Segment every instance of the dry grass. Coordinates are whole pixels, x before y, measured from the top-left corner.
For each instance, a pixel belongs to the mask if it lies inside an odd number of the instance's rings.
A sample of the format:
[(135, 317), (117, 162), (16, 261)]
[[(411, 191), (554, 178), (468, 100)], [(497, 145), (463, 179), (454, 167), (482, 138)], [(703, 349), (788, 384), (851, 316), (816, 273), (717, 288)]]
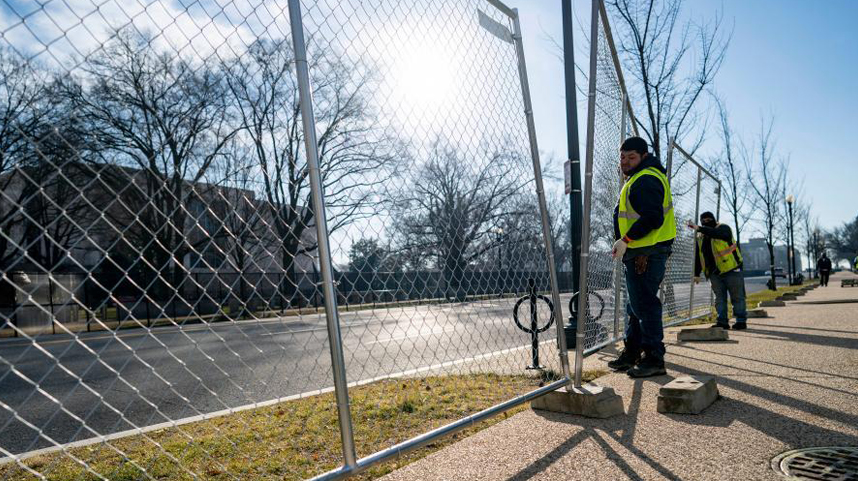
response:
[[(103, 444), (71, 449), (70, 454), (84, 461), (97, 473), (112, 480), (146, 479), (142, 469), (152, 478), (173, 480), (196, 479), (216, 480), (236, 478), (253, 479), (301, 480), (340, 466), (342, 462), (336, 405), (332, 392), (150, 433), (111, 441), (124, 457)], [(545, 382), (556, 379), (556, 373), (547, 372), (541, 377), (482, 374), (387, 380), (349, 389), (358, 457), (367, 455), (534, 389)], [(497, 417), (434, 443), (393, 461), (376, 466), (361, 474), (357, 479), (375, 479), (527, 408), (522, 405)], [(24, 463), (52, 480), (88, 480), (99, 478), (64, 454), (58, 453), (28, 459)], [(15, 464), (0, 466), (0, 479), (20, 480), (32, 479), (32, 475)], [(590, 381), (606, 373), (601, 370), (585, 372), (585, 380)]]

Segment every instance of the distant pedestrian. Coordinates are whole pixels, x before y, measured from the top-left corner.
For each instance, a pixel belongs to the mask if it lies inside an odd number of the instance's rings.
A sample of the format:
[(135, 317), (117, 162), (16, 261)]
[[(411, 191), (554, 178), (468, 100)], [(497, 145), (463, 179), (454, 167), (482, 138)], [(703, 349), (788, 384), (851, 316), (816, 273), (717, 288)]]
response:
[(853, 261), (853, 272), (858, 272), (858, 256), (856, 256)]
[(659, 288), (664, 278), (667, 262), (676, 233), (676, 226), (671, 192), (666, 170), (655, 155), (649, 152), (646, 141), (638, 137), (630, 137), (623, 142), (620, 153), (620, 167), (627, 180), (623, 186), (614, 213), (614, 232), (616, 241), (612, 250), (613, 258), (621, 258), (625, 268), (628, 299), (626, 307), (628, 318), (626, 325), (624, 349), (617, 359), (608, 363), (611, 368), (620, 371), (626, 371), (630, 377), (648, 377), (666, 374), (664, 361), (665, 349), (663, 341), (663, 307), (658, 295)]
[(729, 330), (728, 303), (728, 294), (737, 320), (732, 328), (739, 330), (747, 328), (747, 315), (742, 255), (729, 226), (725, 224), (720, 224), (711, 212), (704, 212), (700, 217), (700, 227), (689, 220), (688, 227), (697, 232), (697, 241), (695, 247), (695, 282), (699, 282), (701, 272), (705, 274), (715, 295), (717, 318), (715, 326)]
[(819, 273), (821, 286), (827, 286), (832, 268), (832, 262), (825, 251), (822, 255), (817, 262), (817, 269)]

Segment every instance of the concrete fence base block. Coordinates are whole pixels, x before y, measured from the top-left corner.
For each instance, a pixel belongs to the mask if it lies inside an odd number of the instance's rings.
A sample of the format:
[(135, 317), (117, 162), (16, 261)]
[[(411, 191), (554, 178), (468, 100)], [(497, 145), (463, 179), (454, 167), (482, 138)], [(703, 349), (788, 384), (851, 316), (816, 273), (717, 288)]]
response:
[(793, 301), (797, 300), (797, 296), (793, 295), (783, 295), (775, 299), (781, 301)]
[(725, 341), (729, 340), (729, 335), (727, 331), (719, 327), (712, 327), (708, 328), (694, 328), (682, 329), (677, 336), (677, 340), (681, 342), (708, 341), (706, 342), (717, 341)]
[(532, 409), (569, 414), (581, 415), (586, 417), (603, 419), (618, 415), (624, 414), (624, 409), (622, 398), (614, 392), (613, 388), (605, 387), (589, 383), (579, 388), (569, 387), (565, 390), (554, 391), (536, 399), (531, 402)]
[(767, 301), (764, 301), (759, 304), (760, 307), (782, 307), (786, 305), (784, 301), (780, 300), (771, 300)]
[(764, 318), (768, 317), (768, 316), (767, 312), (763, 309), (753, 309), (747, 311), (747, 317), (750, 318)]
[(717, 385), (713, 376), (702, 375), (680, 377), (661, 387), (657, 401), (657, 410), (661, 413), (688, 414), (699, 414), (713, 403), (719, 396)]

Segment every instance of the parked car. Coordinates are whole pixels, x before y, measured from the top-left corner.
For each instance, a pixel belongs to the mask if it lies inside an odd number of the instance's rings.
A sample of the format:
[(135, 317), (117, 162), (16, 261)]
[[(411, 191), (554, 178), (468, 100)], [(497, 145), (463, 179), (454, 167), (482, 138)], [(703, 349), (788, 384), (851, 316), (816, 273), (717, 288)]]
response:
[[(787, 276), (783, 269), (784, 268), (780, 268), (776, 267), (775, 270), (775, 277), (778, 278), (776, 277), (786, 278)], [(770, 276), (772, 271), (768, 270), (764, 272), (766, 276)]]

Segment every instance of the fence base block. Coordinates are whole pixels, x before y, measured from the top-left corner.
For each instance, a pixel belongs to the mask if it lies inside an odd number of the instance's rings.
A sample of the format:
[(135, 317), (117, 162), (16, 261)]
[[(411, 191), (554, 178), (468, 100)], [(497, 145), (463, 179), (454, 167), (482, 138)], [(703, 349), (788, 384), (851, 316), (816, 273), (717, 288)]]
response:
[(657, 401), (657, 410), (661, 413), (688, 414), (698, 414), (711, 405), (720, 395), (714, 377), (702, 375), (680, 377), (661, 387)]
[(531, 402), (531, 409), (579, 415), (587, 417), (604, 419), (625, 413), (621, 396), (617, 395), (612, 388), (589, 383), (579, 388), (569, 387), (565, 390), (558, 390), (536, 399)]
[(784, 301), (780, 300), (770, 300), (768, 301), (764, 301), (760, 302), (759, 306), (762, 307), (783, 307), (786, 305)]
[(768, 316), (767, 312), (763, 309), (752, 309), (747, 311), (747, 317), (750, 318), (764, 318), (768, 317)]
[(681, 342), (708, 341), (725, 341), (729, 340), (729, 335), (727, 331), (719, 327), (712, 327), (708, 328), (694, 328), (682, 329), (677, 336), (677, 340)]

